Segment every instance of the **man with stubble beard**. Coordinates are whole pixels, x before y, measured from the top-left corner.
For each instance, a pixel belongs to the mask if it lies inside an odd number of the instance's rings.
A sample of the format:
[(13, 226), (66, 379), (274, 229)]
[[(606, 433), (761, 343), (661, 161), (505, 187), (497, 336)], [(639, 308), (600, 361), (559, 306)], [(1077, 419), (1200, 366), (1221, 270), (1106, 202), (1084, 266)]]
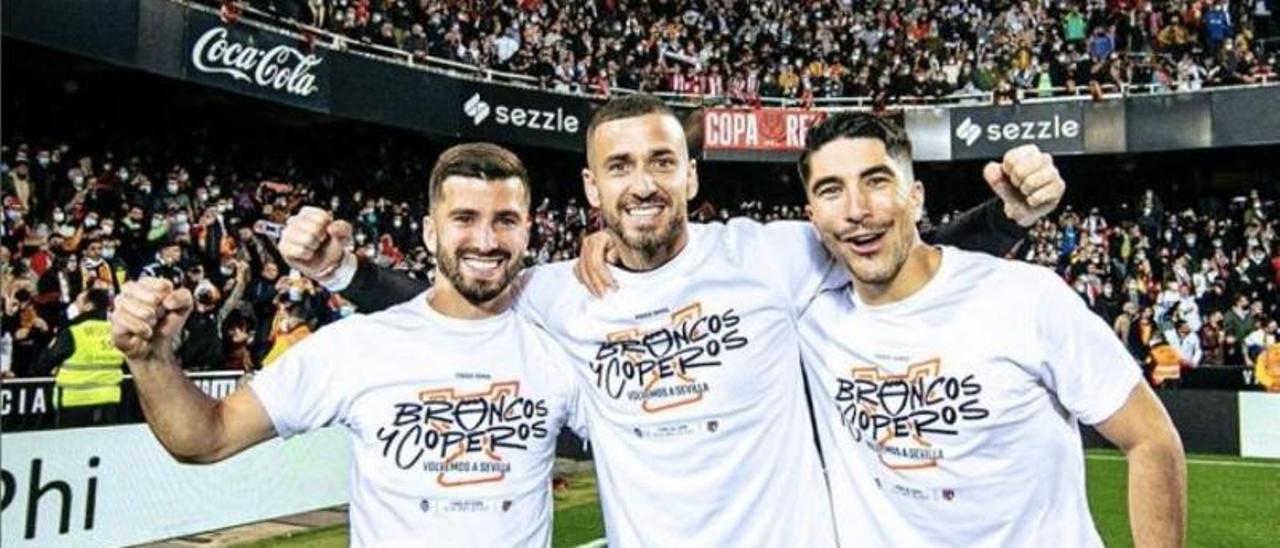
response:
[[(822, 274), (807, 267), (825, 252), (812, 228), (803, 222), (761, 224), (737, 218), (726, 224), (692, 224), (687, 221), (688, 201), (697, 194), (699, 180), (680, 121), (662, 102), (648, 95), (616, 97), (596, 112), (587, 130), (587, 166), (581, 173), (588, 202), (601, 210), (620, 264), (608, 271), (618, 282), (617, 290), (598, 300), (574, 278), (573, 263), (565, 262), (529, 269), (521, 282), (514, 309), (554, 334), (572, 353), (572, 375), (580, 387), (593, 446), (608, 543), (612, 546), (722, 546), (746, 543), (763, 546), (835, 546), (835, 526), (805, 397), (795, 325), (806, 300), (814, 294)], [(309, 243), (283, 254), (288, 262), (369, 311), (403, 299), (418, 288), (391, 271), (358, 264), (322, 214), (312, 209), (291, 219), (281, 241)], [(1009, 248), (1015, 239), (992, 229), (988, 207), (972, 214), (943, 241), (978, 241), (997, 251)], [(1023, 209), (1027, 223), (1053, 208), (1061, 194), (1060, 183), (1034, 208)]]
[[(490, 144), (465, 144), (445, 151), (430, 174), (430, 210), (424, 224), (423, 243), (439, 257), (437, 285), (407, 302), (376, 314), (346, 318), (303, 340), (222, 403), (203, 394), (182, 374), (171, 344), (193, 306), (191, 293), (157, 277), (126, 284), (112, 319), (113, 341), (127, 356), (149, 424), (164, 447), (181, 462), (216, 463), (275, 436), (288, 437), (339, 423), (349, 431), (353, 460), (351, 504), (351, 543), (356, 546), (420, 545), (463, 546), (550, 546), (552, 506), (550, 482), (557, 433), (576, 416), (577, 389), (562, 370), (569, 360), (554, 339), (510, 310), (513, 286), (529, 237), (529, 186), (525, 167), (512, 152)], [(570, 424), (582, 435), (581, 423)]]

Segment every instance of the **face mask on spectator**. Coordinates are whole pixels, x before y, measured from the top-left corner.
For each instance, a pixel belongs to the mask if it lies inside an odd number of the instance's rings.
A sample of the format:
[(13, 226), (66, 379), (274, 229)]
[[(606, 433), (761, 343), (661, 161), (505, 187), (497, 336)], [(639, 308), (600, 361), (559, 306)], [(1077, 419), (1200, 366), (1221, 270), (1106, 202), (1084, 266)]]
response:
[(196, 197), (198, 201), (203, 202), (207, 200), (209, 196), (207, 192), (203, 189), (196, 191)]
[(173, 195), (177, 195), (179, 186), (176, 182), (168, 183), (166, 187), (168, 192)]
[(188, 223), (189, 219), (188, 215), (184, 212), (180, 212), (175, 217), (175, 222), (180, 225)]
[(115, 247), (104, 247), (102, 250), (102, 257), (109, 259), (114, 258), (116, 251)]
[(42, 154), (37, 156), (37, 163), (43, 168), (48, 166), (50, 162), (50, 157), (46, 154)]
[(122, 181), (128, 181), (129, 172), (126, 168), (122, 168), (117, 171), (117, 177)]
[(78, 174), (76, 175), (72, 175), (70, 178), (74, 188), (77, 190), (79, 190), (83, 188), (85, 180), (84, 176)]
[(220, 187), (216, 186), (211, 186), (209, 189), (209, 196), (217, 198), (220, 194)]
[(104, 235), (111, 235), (114, 230), (114, 225), (109, 222), (105, 222), (101, 225), (101, 229)]
[(21, 211), (13, 209), (5, 209), (5, 216), (11, 221), (16, 222), (21, 220), (23, 215)]
[(366, 235), (362, 232), (358, 232), (355, 237), (355, 239), (358, 245), (363, 245), (367, 239)]
[(84, 220), (84, 226), (87, 228), (92, 228), (98, 225), (98, 219), (95, 217), (86, 217)]
[(233, 266), (229, 265), (222, 265), (220, 268), (220, 273), (224, 276), (231, 276), (235, 271)]
[(61, 225), (59, 229), (59, 233), (65, 238), (71, 238), (75, 233), (75, 228), (70, 225)]
[(52, 215), (53, 221), (57, 224), (61, 224), (65, 219), (65, 213), (60, 210), (55, 210)]

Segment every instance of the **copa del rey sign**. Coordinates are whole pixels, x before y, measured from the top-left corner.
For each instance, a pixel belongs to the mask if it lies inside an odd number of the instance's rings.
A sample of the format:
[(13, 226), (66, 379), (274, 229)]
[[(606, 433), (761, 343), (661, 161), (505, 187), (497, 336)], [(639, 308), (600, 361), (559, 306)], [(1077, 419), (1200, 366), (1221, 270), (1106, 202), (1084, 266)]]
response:
[(707, 109), (703, 119), (703, 147), (710, 150), (765, 151), (797, 151), (804, 149), (806, 132), (825, 118), (825, 112), (802, 109), (770, 108), (748, 109), (717, 109)]
[(281, 44), (264, 50), (250, 43), (242, 43), (229, 36), (228, 28), (214, 27), (203, 33), (195, 42), (191, 51), (191, 63), (200, 72), (225, 75), (242, 82), (271, 90), (282, 91), (301, 97), (309, 97), (319, 89), (315, 76), (311, 71), (323, 61), (321, 57), (303, 52), (293, 47)]

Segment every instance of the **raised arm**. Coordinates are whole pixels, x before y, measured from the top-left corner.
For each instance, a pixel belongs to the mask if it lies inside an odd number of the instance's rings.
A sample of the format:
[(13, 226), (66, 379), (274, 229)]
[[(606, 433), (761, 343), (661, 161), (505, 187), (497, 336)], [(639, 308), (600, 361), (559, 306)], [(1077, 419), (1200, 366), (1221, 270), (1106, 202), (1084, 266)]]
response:
[(1006, 255), (1026, 234), (1025, 228), (1055, 209), (1065, 193), (1065, 183), (1056, 167), (1052, 156), (1042, 152), (1034, 145), (1025, 145), (1008, 151), (1000, 163), (990, 162), (984, 167), (983, 176), (997, 197), (959, 215), (950, 223), (941, 227), (935, 232), (923, 236), (929, 241), (1000, 256)]
[(219, 461), (276, 435), (272, 421), (252, 390), (242, 387), (224, 400), (219, 401), (203, 393), (183, 373), (173, 351), (173, 342), (192, 308), (192, 294), (186, 289), (175, 290), (169, 281), (159, 278), (149, 278), (125, 284), (115, 303), (116, 309), (111, 319), (113, 342), (125, 355), (135, 382), (144, 414), (154, 434), (170, 454), (180, 461), (190, 463), (209, 463)]
[(315, 207), (304, 207), (299, 213), (289, 218), (281, 237), (278, 248), (287, 264), (332, 291), (339, 292), (363, 313), (375, 312), (405, 301), (426, 290), (427, 282), (415, 279), (392, 269), (359, 262), (351, 250), (352, 226), (345, 221), (335, 221), (329, 212)]
[(1146, 383), (1137, 383), (1124, 404), (1115, 414), (1096, 426), (1096, 430), (1125, 453), (1128, 463), (1128, 503), (1131, 529), (1135, 547), (1180, 547), (1184, 545), (1187, 510), (1185, 457), (1180, 438), (1164, 408)]

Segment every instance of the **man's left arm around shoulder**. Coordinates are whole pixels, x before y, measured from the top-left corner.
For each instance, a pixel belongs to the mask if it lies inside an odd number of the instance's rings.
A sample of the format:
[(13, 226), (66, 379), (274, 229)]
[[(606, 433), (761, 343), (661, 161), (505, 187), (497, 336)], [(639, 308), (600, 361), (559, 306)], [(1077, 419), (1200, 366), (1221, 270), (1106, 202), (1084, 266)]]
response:
[(1138, 547), (1180, 547), (1184, 545), (1187, 509), (1185, 456), (1180, 438), (1164, 407), (1146, 383), (1138, 382), (1120, 409), (1094, 428), (1125, 453), (1128, 466), (1128, 506), (1134, 545)]
[(932, 242), (1000, 256), (1004, 256), (1026, 236), (1026, 228), (1058, 207), (1065, 191), (1065, 183), (1056, 167), (1052, 156), (1039, 150), (1036, 145), (1024, 145), (1008, 151), (999, 163), (991, 162), (984, 167), (983, 176), (997, 197), (964, 212), (935, 232), (924, 235)]

